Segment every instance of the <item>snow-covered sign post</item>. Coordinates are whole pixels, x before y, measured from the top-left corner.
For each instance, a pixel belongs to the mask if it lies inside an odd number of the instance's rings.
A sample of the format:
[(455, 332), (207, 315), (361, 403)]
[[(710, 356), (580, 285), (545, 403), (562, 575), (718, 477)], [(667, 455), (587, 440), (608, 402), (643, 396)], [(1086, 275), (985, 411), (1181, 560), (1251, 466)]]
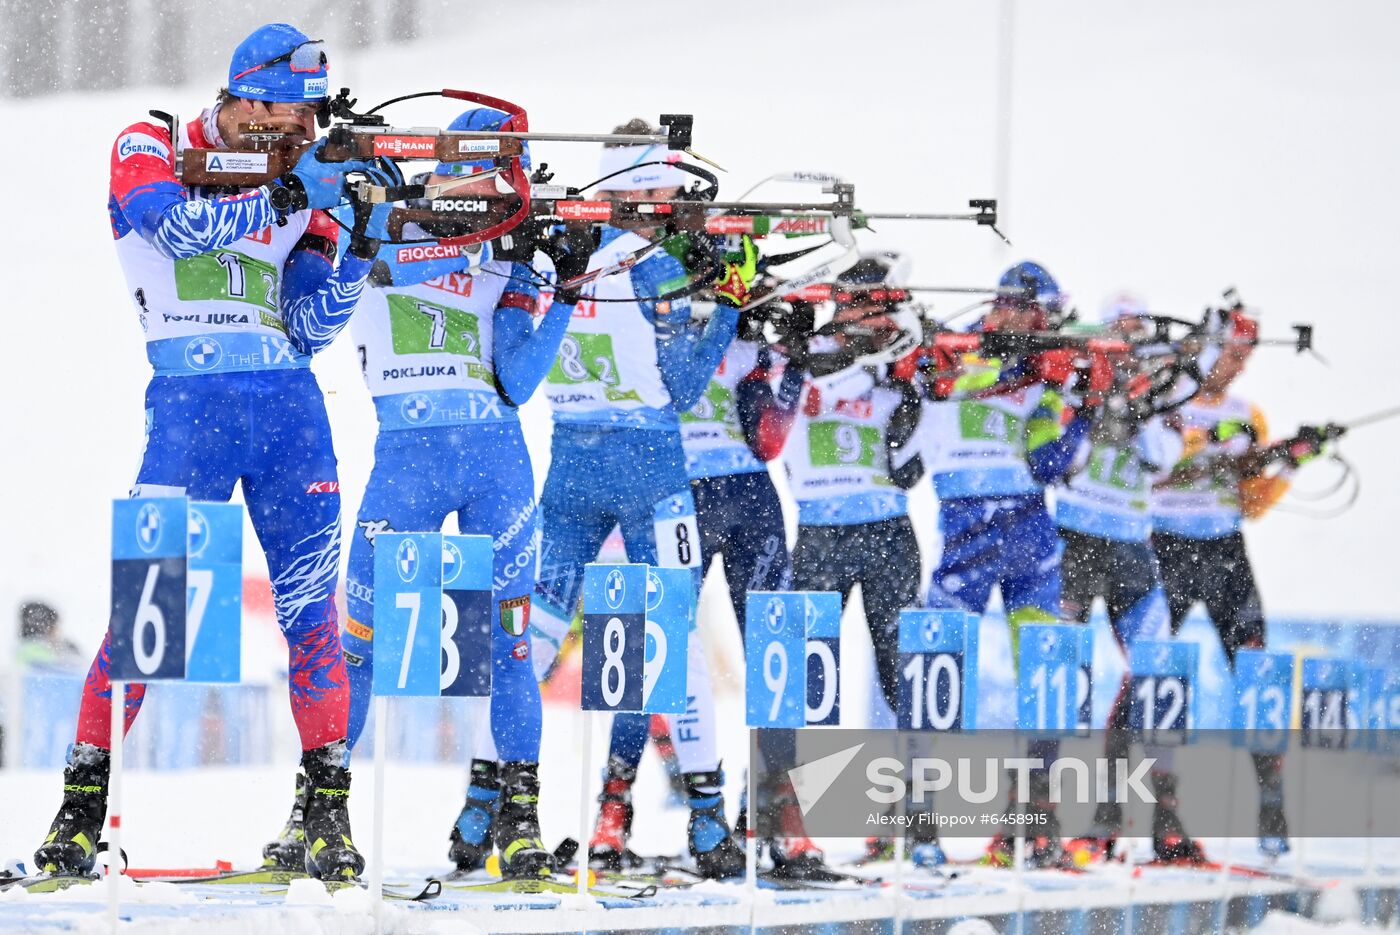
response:
[(654, 568), (644, 564), (591, 564), (585, 565), (581, 689), (583, 735), (580, 792), (580, 846), (584, 849), (578, 860), (577, 884), (580, 895), (588, 893), (588, 873), (586, 852), (591, 804), (589, 793), (592, 753), (592, 730), (595, 711), (662, 713), (684, 713), (687, 702), (686, 665), (689, 634), (695, 612), (694, 573), (686, 568)]
[(237, 683), (240, 679), (243, 508), (237, 504), (191, 502), (185, 497), (119, 499), (113, 502), (110, 643), (111, 701), (108, 908), (112, 927), (118, 923), (118, 875), (121, 871), (121, 795), (127, 682), (178, 681)]
[[(746, 724), (755, 729), (796, 729), (811, 725), (837, 725), (840, 717), (839, 688), (841, 597), (836, 592), (751, 592), (747, 592), (745, 612), (746, 697)], [(751, 889), (756, 885), (756, 843), (752, 822), (746, 838), (746, 878)], [(778, 768), (779, 764), (768, 764), (769, 769)], [(753, 764), (749, 773), (756, 776)]]
[(388, 698), (392, 696), (433, 697), (444, 695), (468, 697), (489, 695), (491, 685), (490, 638), (492, 549), (490, 536), (445, 536), (440, 533), (382, 533), (375, 537), (372, 693), (375, 697), (373, 836), (369, 882), (377, 929), (382, 908), (384, 846), (384, 771), (388, 741)]

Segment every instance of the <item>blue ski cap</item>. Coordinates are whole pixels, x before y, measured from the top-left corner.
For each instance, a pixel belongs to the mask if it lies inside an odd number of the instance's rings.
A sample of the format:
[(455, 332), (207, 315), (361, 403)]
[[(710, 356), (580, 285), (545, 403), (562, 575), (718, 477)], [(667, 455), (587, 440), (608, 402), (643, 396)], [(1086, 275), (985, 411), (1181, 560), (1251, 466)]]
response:
[(1054, 314), (1060, 311), (1063, 297), (1057, 282), (1042, 265), (1031, 261), (1022, 261), (1004, 272), (998, 283), (999, 289), (1020, 290), (1020, 295), (1002, 294), (998, 296), (997, 302), (1023, 300), (1026, 293), (1030, 294), (1030, 300), (1048, 313)]
[(234, 49), (229, 68), (228, 89), (232, 95), (247, 99), (286, 103), (317, 102), (328, 98), (328, 67), (321, 40), (312, 40), (293, 26), (281, 22), (260, 26)]
[[(453, 120), (447, 128), (448, 131), (472, 131), (511, 130), (511, 116), (497, 109), (486, 107), (479, 107), (466, 111)], [(453, 176), (468, 176), (487, 171), (496, 166), (493, 159), (446, 163), (438, 163), (433, 170), (435, 174)], [(531, 162), (528, 141), (522, 141), (521, 165), (523, 169), (531, 169)]]

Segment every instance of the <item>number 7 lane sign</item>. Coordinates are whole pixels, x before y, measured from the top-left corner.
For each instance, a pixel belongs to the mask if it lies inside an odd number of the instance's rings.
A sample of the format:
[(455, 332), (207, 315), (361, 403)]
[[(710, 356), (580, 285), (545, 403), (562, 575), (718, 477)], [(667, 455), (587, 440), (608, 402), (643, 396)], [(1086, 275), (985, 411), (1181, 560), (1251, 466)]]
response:
[(442, 535), (438, 533), (381, 533), (374, 538), (374, 623), (373, 646), (375, 659), (372, 683), (373, 694), (380, 695), (440, 696), (442, 640), (441, 618), (443, 553)]

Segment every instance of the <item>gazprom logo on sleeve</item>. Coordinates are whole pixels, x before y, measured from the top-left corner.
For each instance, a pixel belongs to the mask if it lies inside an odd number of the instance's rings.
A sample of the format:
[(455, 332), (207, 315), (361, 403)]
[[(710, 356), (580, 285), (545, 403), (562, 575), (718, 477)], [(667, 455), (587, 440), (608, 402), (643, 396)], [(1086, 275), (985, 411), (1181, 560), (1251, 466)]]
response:
[(119, 159), (123, 161), (133, 156), (140, 155), (150, 155), (165, 159), (169, 158), (170, 151), (168, 146), (159, 140), (145, 133), (136, 132), (126, 134), (119, 138), (116, 148)]
[(308, 78), (304, 79), (304, 96), (308, 99), (326, 97), (328, 92), (328, 76), (323, 76), (316, 78)]

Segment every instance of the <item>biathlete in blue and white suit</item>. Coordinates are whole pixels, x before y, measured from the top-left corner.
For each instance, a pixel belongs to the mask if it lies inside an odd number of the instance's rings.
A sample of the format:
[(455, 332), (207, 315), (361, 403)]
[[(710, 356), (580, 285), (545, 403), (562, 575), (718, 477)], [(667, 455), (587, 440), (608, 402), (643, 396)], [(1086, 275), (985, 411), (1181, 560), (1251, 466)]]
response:
[[(309, 780), (304, 804), (304, 837), (285, 856), (290, 866), (323, 877), (355, 877), (364, 864), (350, 839), (346, 734), (347, 691), (334, 598), (340, 558), (340, 504), (337, 464), (321, 391), (309, 367), (312, 355), (329, 345), (350, 318), (379, 245), (357, 230), (344, 257), (336, 263), (338, 229), (324, 212), (346, 198), (346, 174), (360, 170), (392, 185), (396, 170), (373, 162), (321, 163), (319, 146), (307, 150), (289, 175), (261, 187), (219, 193), (186, 188), (174, 171), (179, 150), (244, 148), (241, 127), (253, 122), (285, 129), (293, 140), (314, 140), (317, 114), (326, 106), (328, 75), (323, 45), (284, 23), (260, 27), (234, 50), (227, 87), (214, 106), (183, 127), (140, 122), (124, 128), (112, 148), (109, 211), (112, 233), (154, 372), (146, 392), (146, 444), (133, 496), (187, 496), (196, 500), (227, 501), (240, 483), (254, 529), (266, 553), (277, 617), (288, 644), (292, 709), (303, 747), (302, 765)], [(110, 641), (106, 638), (85, 683), (76, 739), (65, 774), (63, 803), (35, 860), (40, 871), (77, 873), (91, 870), (106, 809), (111, 708)], [(127, 686), (125, 721), (128, 729), (144, 697), (144, 685)]]
[[(548, 875), (552, 859), (541, 843), (537, 809), (542, 702), (530, 656), (529, 621), (535, 578), (536, 518), (533, 473), (516, 409), (531, 396), (553, 362), (573, 308), (570, 295), (556, 295), (536, 329), (532, 317), (541, 299), (530, 266), (507, 259), (490, 259), (475, 270), (467, 249), (446, 248), (457, 256), (419, 261), (421, 248), (388, 246), (376, 266), (353, 329), (379, 422), (375, 461), (356, 521), (347, 580), (348, 618), (342, 638), (351, 686), (350, 741), (353, 746), (365, 725), (372, 689), (374, 541), (381, 532), (436, 531), (455, 512), (460, 532), (493, 538), (492, 683), (489, 726), (496, 754), (474, 760), (466, 804), (451, 831), (450, 857), (462, 869), (477, 869), (496, 846), (503, 877)], [(494, 200), (501, 198), (495, 177), (472, 181), (470, 176), (494, 166), (488, 161), (439, 164), (427, 181), (434, 185), (462, 178), (443, 198)], [(511, 130), (506, 113), (481, 107), (460, 115), (449, 130)], [(460, 235), (459, 220), (424, 220), (406, 225), (405, 238)], [(554, 251), (556, 268), (566, 279), (583, 272), (593, 241), (585, 235), (575, 255)], [(519, 227), (512, 237), (528, 244), (513, 251), (532, 262), (536, 239)]]
[[(655, 250), (628, 271), (603, 276), (585, 286), (545, 389), (553, 411), (552, 460), (541, 497), (542, 535), (535, 621), (537, 668), (547, 670), (571, 624), (581, 593), (584, 570), (614, 526), (620, 526), (629, 561), (696, 570), (697, 593), (701, 552), (678, 415), (696, 404), (735, 332), (737, 313), (727, 305), (719, 307), (701, 334), (688, 329), (692, 305), (688, 298), (659, 298), (689, 282), (685, 266), (663, 250)], [(722, 878), (742, 873), (743, 853), (732, 843), (724, 813), (713, 698), (700, 639), (691, 636), (687, 664), (688, 709), (670, 718), (671, 734), (690, 798), (689, 846), (701, 873)], [(616, 869), (623, 860), (632, 817), (631, 788), (648, 734), (648, 715), (616, 715), (599, 819), (589, 845), (589, 860)], [(670, 164), (642, 165), (667, 156), (661, 146), (605, 147), (600, 175), (626, 170), (601, 183), (599, 196), (619, 201), (673, 197), (687, 181), (684, 173)], [(590, 270), (608, 269), (647, 245), (643, 232), (604, 228)], [(746, 291), (737, 264), (730, 264), (724, 282)], [(642, 121), (632, 121), (617, 132), (652, 133)], [(755, 265), (751, 241), (745, 268), (751, 282)]]

